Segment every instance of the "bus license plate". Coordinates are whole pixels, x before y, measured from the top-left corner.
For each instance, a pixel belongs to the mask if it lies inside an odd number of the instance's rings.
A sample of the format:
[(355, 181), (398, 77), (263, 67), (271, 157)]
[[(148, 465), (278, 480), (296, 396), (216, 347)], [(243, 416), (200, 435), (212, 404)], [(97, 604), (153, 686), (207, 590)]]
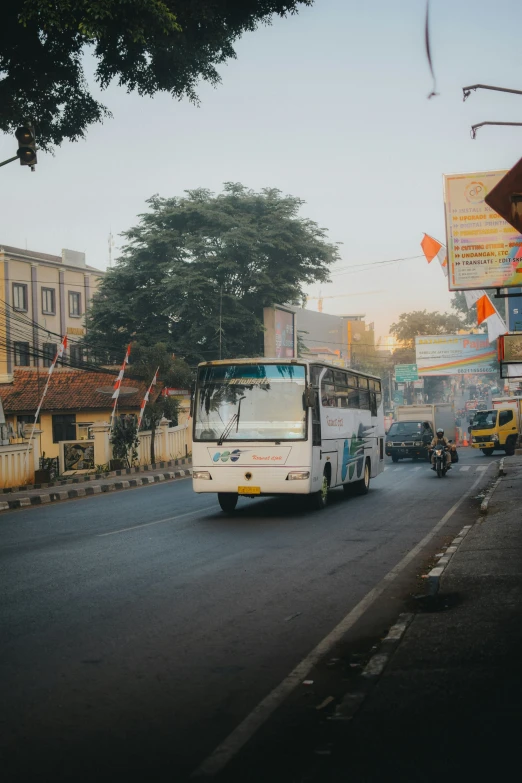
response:
[(260, 487), (252, 486), (238, 486), (238, 494), (243, 495), (259, 495), (260, 493)]

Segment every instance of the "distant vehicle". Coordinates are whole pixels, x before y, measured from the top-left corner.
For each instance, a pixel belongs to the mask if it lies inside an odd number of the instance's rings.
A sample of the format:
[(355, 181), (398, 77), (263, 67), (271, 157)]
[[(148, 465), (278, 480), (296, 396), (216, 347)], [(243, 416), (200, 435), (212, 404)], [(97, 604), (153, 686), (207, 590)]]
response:
[(479, 411), (475, 414), (470, 430), (472, 447), (481, 450), (485, 456), (490, 456), (496, 450), (503, 450), (508, 455), (514, 454), (520, 432), (521, 422), (522, 402), (521, 398), (500, 398), (492, 402), (494, 409)]
[[(424, 420), (417, 420), (394, 422), (391, 426), (386, 435), (386, 455), (391, 457), (393, 462), (397, 462), (402, 458), (427, 458), (427, 444), (423, 442), (423, 426)], [(433, 437), (433, 429), (430, 436)]]
[(325, 363), (302, 359), (278, 359), (252, 358), (199, 364), (193, 413), (193, 490), (198, 493), (217, 493), (221, 510), (232, 513), (240, 496), (252, 497), (289, 494), (309, 495), (313, 507), (322, 508), (327, 504), (329, 489), (342, 486), (347, 493), (367, 494), (371, 479), (384, 470), (384, 424), (381, 381), (376, 377), (346, 370)]

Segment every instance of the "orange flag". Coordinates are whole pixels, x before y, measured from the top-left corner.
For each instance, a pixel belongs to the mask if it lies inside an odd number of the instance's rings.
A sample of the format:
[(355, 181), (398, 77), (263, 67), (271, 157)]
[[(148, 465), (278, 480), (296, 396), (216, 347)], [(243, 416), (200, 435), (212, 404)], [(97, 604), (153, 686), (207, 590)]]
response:
[(487, 294), (484, 294), (481, 298), (477, 300), (476, 304), (477, 308), (477, 321), (478, 325), (479, 325), (488, 318), (496, 313), (496, 311)]
[(421, 246), (425, 256), (429, 264), (437, 255), (442, 248), (442, 244), (432, 237), (424, 233), (424, 236), (421, 242)]

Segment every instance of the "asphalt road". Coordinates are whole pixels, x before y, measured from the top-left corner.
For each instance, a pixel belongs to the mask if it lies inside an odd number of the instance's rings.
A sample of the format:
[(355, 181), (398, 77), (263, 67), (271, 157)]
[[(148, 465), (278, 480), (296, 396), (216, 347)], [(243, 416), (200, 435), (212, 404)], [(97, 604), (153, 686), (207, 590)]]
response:
[(425, 463), (400, 462), (375, 479), (367, 496), (348, 498), (336, 490), (326, 511), (308, 511), (304, 501), (273, 499), (241, 500), (234, 518), (222, 514), (213, 495), (194, 496), (188, 480), (13, 512), (0, 518), (0, 733), (1, 767), (5, 781), (79, 781), (96, 779), (182, 781), (331, 630), (436, 523), (472, 484), (493, 459), (462, 449), (460, 462), (443, 481), (437, 478)]

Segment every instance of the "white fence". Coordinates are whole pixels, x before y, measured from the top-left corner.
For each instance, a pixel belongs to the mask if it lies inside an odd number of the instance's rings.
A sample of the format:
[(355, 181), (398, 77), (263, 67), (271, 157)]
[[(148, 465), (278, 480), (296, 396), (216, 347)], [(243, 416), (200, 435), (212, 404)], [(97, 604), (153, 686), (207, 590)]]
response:
[(5, 446), (0, 446), (0, 486), (3, 488), (9, 488), (19, 486), (32, 482), (34, 478), (33, 449), (32, 444), (26, 461), (27, 444), (22, 443)]
[[(155, 461), (158, 462), (181, 458), (186, 456), (191, 449), (191, 435), (189, 423), (185, 423), (174, 427), (163, 426), (159, 426), (156, 431), (155, 438)], [(143, 431), (139, 433), (138, 460), (140, 465), (150, 464), (151, 460), (151, 431)]]

